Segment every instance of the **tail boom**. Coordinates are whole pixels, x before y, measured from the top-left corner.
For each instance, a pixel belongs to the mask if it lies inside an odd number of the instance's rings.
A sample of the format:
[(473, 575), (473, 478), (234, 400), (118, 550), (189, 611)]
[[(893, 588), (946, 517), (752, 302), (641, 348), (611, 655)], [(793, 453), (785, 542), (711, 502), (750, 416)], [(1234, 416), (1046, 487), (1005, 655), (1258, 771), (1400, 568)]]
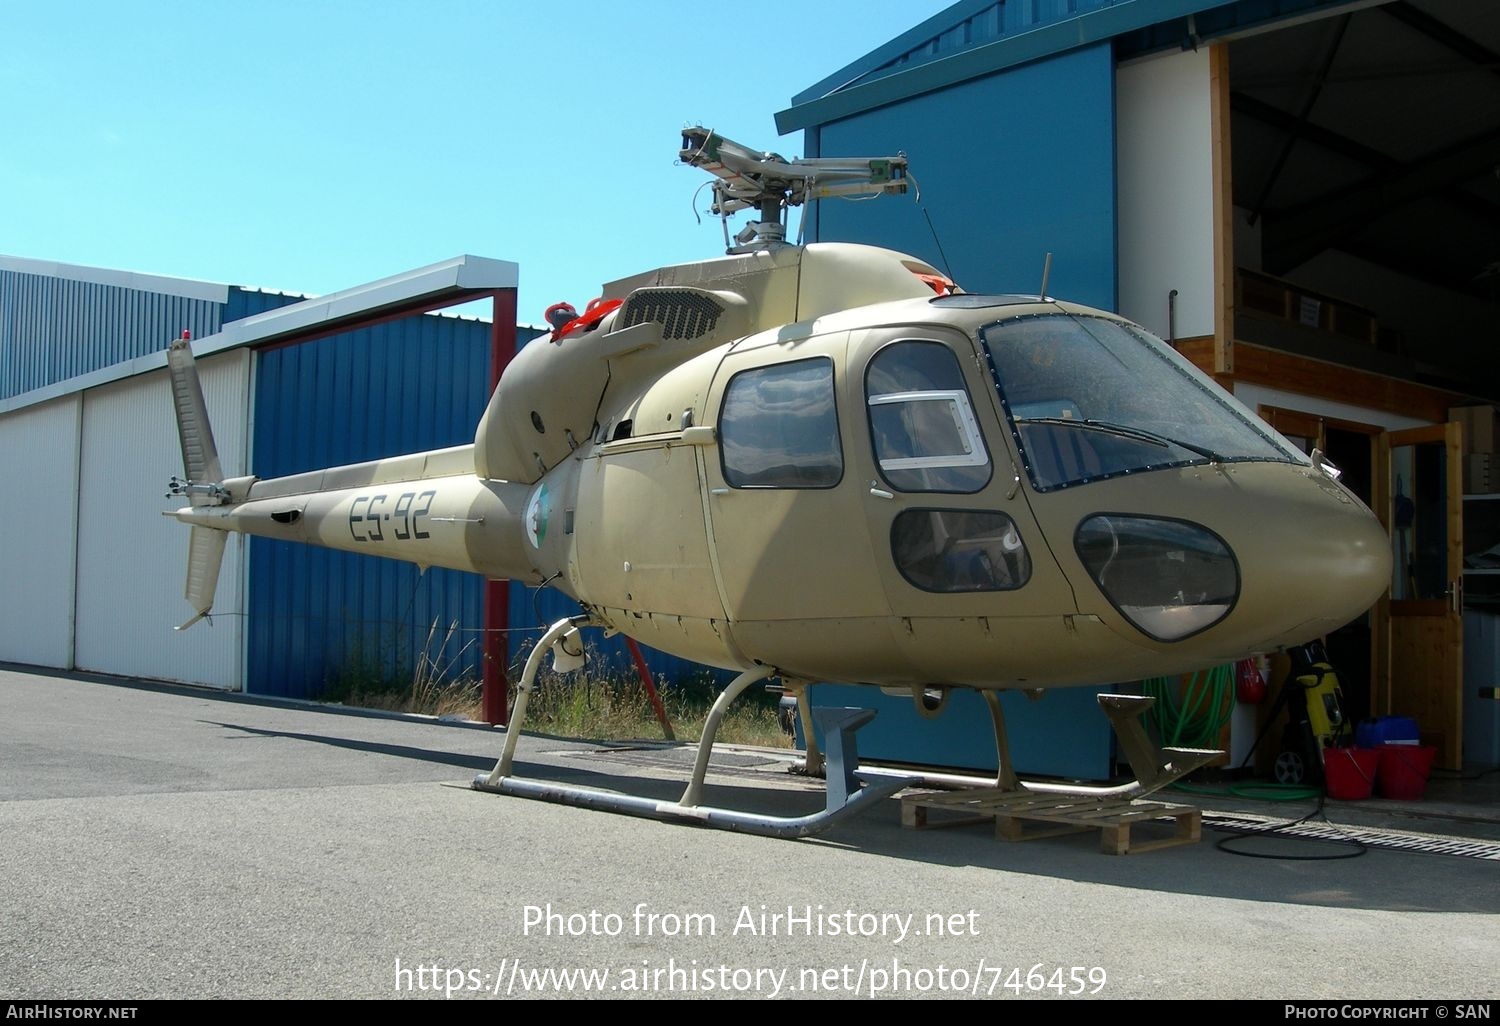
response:
[(523, 485), (480, 480), (471, 473), (441, 477), (413, 479), (285, 495), (281, 480), (258, 481), (251, 485), (243, 501), (228, 505), (187, 506), (171, 515), (199, 530), (231, 531), (413, 562), (425, 567), (434, 566), (476, 572), (492, 578), (522, 578), (534, 572), (525, 547), (522, 518), (530, 489)]
[(491, 578), (526, 578), (535, 572), (526, 547), (523, 519), (531, 489), (524, 484), (478, 478), (475, 472), (475, 446), (468, 445), (331, 468), (263, 481), (251, 476), (225, 479), (214, 441), (192, 350), (185, 337), (169, 346), (168, 363), (185, 477), (172, 479), (168, 494), (185, 497), (190, 505), (165, 514), (192, 526), (185, 595), (195, 613), (180, 629), (185, 629), (210, 614), (229, 531), (402, 560), (418, 564), (476, 572)]

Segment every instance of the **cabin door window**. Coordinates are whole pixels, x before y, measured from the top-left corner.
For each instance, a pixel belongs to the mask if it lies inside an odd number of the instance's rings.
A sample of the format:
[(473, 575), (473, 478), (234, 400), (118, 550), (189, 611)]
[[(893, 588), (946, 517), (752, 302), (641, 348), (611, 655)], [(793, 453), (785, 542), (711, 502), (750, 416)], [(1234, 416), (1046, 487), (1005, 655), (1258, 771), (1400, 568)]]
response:
[[(879, 482), (872, 482), (876, 496), (884, 485), (892, 493), (945, 493), (953, 496), (981, 492), (992, 478), (991, 460), (957, 356), (949, 346), (936, 341), (907, 339), (884, 346), (871, 359), (866, 370), (864, 395)], [(907, 507), (903, 501), (888, 526), (894, 565), (907, 583), (923, 591), (941, 593), (1003, 591), (1022, 587), (1031, 575), (1031, 563), (1014, 521), (1004, 513), (987, 509)]]
[(870, 362), (866, 376), (865, 393), (874, 450), (879, 473), (886, 483), (898, 491), (972, 493), (983, 489), (991, 477), (990, 460), (957, 359), (947, 346), (934, 341), (899, 341), (881, 350)]

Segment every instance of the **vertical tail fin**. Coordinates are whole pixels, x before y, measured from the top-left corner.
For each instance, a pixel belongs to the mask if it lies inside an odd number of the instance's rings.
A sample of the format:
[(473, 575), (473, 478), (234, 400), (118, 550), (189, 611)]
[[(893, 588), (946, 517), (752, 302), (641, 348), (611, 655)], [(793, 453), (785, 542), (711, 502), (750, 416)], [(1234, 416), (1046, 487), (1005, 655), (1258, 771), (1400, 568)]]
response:
[(207, 413), (202, 390), (189, 341), (185, 338), (174, 341), (169, 347), (167, 357), (185, 474), (188, 484), (217, 484), (224, 478)]
[[(186, 496), (190, 504), (218, 505), (225, 501), (226, 495), (221, 485), (224, 477), (208, 417), (202, 389), (189, 341), (185, 337), (173, 342), (168, 349), (167, 358), (185, 477), (184, 481), (173, 480), (170, 493)], [(191, 530), (185, 595), (195, 614), (176, 630), (184, 630), (207, 616), (211, 611), (228, 536), (227, 532), (195, 525)]]
[(195, 611), (194, 615), (175, 630), (184, 630), (208, 616), (212, 608), (222, 561), (228, 537), (227, 532), (194, 525), (191, 532), (185, 593), (185, 597)]

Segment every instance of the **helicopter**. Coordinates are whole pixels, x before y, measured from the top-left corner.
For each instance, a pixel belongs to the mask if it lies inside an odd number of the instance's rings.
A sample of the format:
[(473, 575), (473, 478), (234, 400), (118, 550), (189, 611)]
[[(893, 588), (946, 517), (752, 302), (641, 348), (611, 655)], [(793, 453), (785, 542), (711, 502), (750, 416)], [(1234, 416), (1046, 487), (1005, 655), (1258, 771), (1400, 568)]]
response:
[[(192, 526), (186, 594), (196, 620), (209, 615), (226, 537), (236, 531), (555, 587), (579, 602), (582, 614), (552, 623), (525, 663), (499, 761), (473, 782), (481, 790), (781, 836), (804, 836), (901, 789), (909, 780), (860, 771), (854, 735), (873, 710), (810, 709), (805, 690), (814, 681), (872, 685), (936, 709), (955, 688), (980, 691), (993, 717), (1001, 787), (1017, 789), (997, 692), (1091, 685), (1179, 673), (1305, 642), (1351, 620), (1377, 601), (1391, 573), (1387, 534), (1319, 452), (1306, 457), (1158, 338), (1120, 316), (1046, 296), (995, 295), (968, 292), (925, 260), (865, 244), (787, 242), (789, 210), (812, 200), (900, 195), (912, 184), (906, 157), (785, 159), (698, 128), (684, 130), (679, 161), (712, 174), (713, 212), (725, 220), (726, 254), (612, 281), (582, 313), (562, 303), (547, 311), (553, 330), (524, 347), (504, 370), (470, 445), (268, 480), (223, 477), (188, 340), (174, 342), (167, 353), (185, 468), (170, 489), (189, 503), (166, 514)], [(546, 652), (560, 672), (582, 665), (581, 629), (621, 633), (668, 653), (739, 673), (713, 703), (684, 796), (672, 803), (527, 779), (513, 772), (528, 697)], [(773, 817), (705, 805), (703, 785), (720, 718), (739, 693), (774, 676), (799, 700), (809, 769), (827, 771), (827, 807), (806, 817)], [(1100, 695), (1137, 780), (1111, 791), (1145, 795), (1208, 761), (1215, 751), (1158, 748), (1137, 720), (1151, 698)], [(753, 219), (731, 240), (727, 217), (743, 210)]]

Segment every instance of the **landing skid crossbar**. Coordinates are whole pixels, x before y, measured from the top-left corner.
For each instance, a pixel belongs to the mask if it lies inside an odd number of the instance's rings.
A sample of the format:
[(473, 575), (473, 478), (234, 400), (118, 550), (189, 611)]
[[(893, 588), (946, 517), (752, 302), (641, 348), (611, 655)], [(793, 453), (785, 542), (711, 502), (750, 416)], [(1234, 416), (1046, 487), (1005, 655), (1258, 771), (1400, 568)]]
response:
[(556, 621), (539, 640), (525, 664), (501, 757), (489, 773), (476, 775), (471, 786), (476, 790), (667, 821), (684, 822), (777, 838), (805, 837), (821, 832), (834, 823), (896, 793), (911, 782), (908, 777), (868, 776), (859, 771), (855, 732), (875, 717), (874, 709), (824, 708), (813, 713), (823, 733), (826, 747), (827, 787), (824, 810), (799, 817), (777, 817), (703, 805), (704, 783), (717, 730), (730, 704), (748, 687), (775, 674), (773, 667), (757, 666), (742, 671), (716, 699), (707, 717), (691, 777), (681, 799), (671, 802), (516, 777), (512, 773), (515, 748), (525, 719), (527, 701), (543, 658), (553, 643), (575, 628), (587, 624), (587, 616)]

